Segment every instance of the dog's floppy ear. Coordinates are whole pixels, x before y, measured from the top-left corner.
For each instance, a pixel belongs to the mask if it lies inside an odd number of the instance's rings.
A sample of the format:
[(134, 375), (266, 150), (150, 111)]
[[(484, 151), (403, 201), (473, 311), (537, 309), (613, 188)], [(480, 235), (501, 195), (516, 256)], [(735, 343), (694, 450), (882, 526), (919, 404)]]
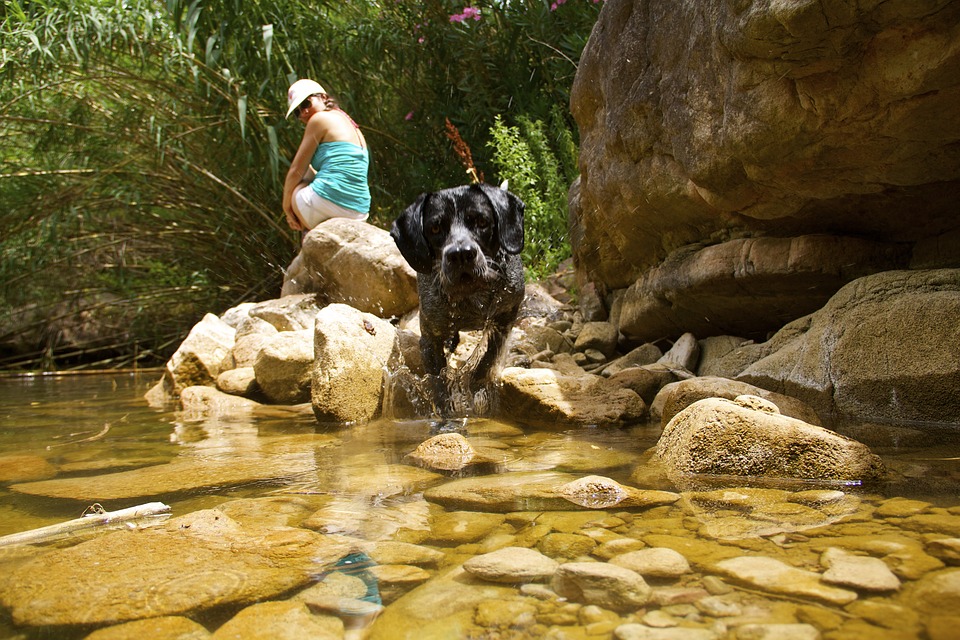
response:
[(423, 212), (430, 197), (430, 193), (423, 193), (395, 220), (390, 233), (402, 255), (414, 270), (420, 273), (428, 273), (432, 270), (433, 259), (423, 231)]
[(497, 216), (500, 245), (509, 254), (518, 254), (522, 251), (524, 243), (524, 203), (515, 195), (504, 189), (481, 183), (480, 188), (492, 204)]

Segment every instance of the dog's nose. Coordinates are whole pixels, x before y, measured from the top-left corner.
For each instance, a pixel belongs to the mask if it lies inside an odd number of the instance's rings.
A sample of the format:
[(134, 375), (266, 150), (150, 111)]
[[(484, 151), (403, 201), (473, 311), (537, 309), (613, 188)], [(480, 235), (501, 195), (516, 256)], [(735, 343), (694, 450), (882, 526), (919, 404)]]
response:
[(447, 260), (452, 264), (469, 264), (475, 262), (478, 250), (476, 246), (469, 244), (459, 244), (448, 247), (444, 253)]

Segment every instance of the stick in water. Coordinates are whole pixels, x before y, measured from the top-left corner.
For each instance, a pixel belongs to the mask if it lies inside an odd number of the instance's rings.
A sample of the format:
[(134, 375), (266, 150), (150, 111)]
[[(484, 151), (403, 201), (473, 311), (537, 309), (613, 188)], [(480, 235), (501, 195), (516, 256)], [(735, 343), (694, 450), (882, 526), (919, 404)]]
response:
[(30, 544), (48, 541), (58, 537), (144, 518), (168, 515), (172, 508), (162, 502), (153, 502), (112, 512), (105, 512), (99, 505), (95, 505), (88, 509), (91, 513), (76, 519), (27, 531), (0, 537), (0, 547), (22, 544)]

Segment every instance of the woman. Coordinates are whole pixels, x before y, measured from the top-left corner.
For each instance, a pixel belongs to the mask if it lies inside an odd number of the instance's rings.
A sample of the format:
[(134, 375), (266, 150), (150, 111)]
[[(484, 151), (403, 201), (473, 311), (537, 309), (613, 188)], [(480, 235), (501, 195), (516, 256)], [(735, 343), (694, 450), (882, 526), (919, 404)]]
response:
[(334, 217), (345, 217), (364, 221), (369, 215), (370, 199), (368, 179), (369, 155), (365, 139), (358, 126), (325, 91), (321, 85), (312, 80), (303, 79), (295, 82), (289, 87), (287, 118), (293, 113), (305, 126), (304, 134), (285, 179), (283, 195), (283, 208), (289, 226), (295, 230), (309, 230), (325, 220)]

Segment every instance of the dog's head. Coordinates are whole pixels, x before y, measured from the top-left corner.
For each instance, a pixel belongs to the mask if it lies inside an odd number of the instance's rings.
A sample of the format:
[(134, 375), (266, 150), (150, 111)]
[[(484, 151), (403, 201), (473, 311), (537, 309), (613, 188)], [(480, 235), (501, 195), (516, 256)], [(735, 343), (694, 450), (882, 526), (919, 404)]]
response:
[(501, 263), (506, 256), (520, 254), (524, 244), (523, 203), (517, 196), (501, 188), (482, 184), (457, 187), (420, 195), (394, 222), (391, 233), (402, 255), (418, 273), (429, 274), (438, 268), (442, 284), (448, 290), (467, 289), (481, 282), (495, 277), (495, 265)]

